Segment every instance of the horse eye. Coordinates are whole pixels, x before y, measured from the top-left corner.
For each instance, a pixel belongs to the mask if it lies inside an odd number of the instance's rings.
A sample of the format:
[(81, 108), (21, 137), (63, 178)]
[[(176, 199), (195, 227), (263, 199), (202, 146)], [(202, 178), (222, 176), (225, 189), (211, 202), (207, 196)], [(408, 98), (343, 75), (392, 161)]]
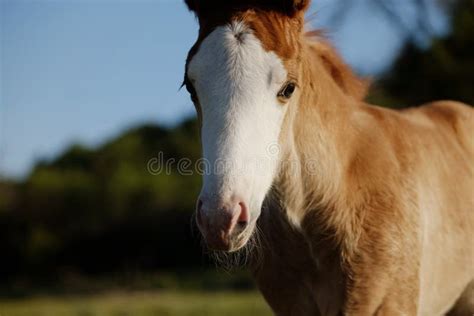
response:
[(278, 96), (279, 98), (288, 99), (292, 96), (296, 88), (296, 84), (293, 82), (288, 82), (280, 91), (278, 94)]

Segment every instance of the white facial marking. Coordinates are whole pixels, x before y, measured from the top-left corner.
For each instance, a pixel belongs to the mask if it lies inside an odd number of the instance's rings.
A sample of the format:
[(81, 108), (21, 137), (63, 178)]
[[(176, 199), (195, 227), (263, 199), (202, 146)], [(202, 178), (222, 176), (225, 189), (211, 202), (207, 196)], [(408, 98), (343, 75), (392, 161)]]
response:
[(277, 94), (287, 79), (287, 72), (281, 60), (275, 53), (265, 51), (262, 47), (261, 43), (243, 23), (234, 23), (230, 25), (218, 27), (203, 40), (198, 51), (188, 65), (188, 76), (192, 82), (197, 93), (202, 113), (202, 134), (203, 155), (213, 169), (204, 176), (202, 195), (223, 201), (237, 196), (245, 200), (249, 207), (252, 222), (258, 217), (263, 201), (274, 179), (279, 160), (278, 141), (286, 107), (278, 102)]

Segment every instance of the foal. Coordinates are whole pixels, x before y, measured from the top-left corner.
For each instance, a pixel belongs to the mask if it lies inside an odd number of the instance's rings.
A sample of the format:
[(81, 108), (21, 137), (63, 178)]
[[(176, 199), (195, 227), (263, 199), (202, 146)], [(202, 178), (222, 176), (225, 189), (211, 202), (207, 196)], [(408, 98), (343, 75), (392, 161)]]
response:
[(304, 34), (304, 12), (310, 0), (186, 0), (189, 9), (196, 13), (200, 24), (199, 36), (187, 59), (185, 81), (200, 118), (203, 155), (212, 167), (205, 175), (197, 209), (197, 223), (209, 248), (233, 253), (246, 245), (257, 227), (265, 238), (260, 249), (260, 260), (252, 262), (251, 267), (260, 290), (277, 315), (441, 315), (453, 308), (462, 316), (474, 312), (472, 304), (474, 269), (474, 251), (473, 247), (474, 211), (474, 120), (472, 108), (456, 102), (440, 101), (411, 110), (395, 111), (363, 103), (367, 85), (356, 77), (327, 44)]

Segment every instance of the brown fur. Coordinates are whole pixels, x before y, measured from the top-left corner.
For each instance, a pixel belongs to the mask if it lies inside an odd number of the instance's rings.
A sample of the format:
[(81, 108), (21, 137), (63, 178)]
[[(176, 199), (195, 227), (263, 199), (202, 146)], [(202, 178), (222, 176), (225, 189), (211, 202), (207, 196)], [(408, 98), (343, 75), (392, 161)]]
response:
[(394, 111), (373, 106), (363, 102), (367, 87), (366, 83), (358, 79), (327, 44), (303, 33), (303, 11), (309, 1), (283, 1), (269, 6), (267, 1), (243, 1), (236, 7), (233, 1), (219, 5), (219, 15), (212, 10), (202, 10), (214, 1), (186, 1), (198, 14), (201, 25), (199, 39), (190, 54), (195, 53), (199, 44), (214, 27), (236, 19), (243, 20), (251, 27), (266, 49), (273, 51), (282, 58), (290, 76), (296, 79), (300, 89), (292, 98), (280, 137), (283, 158), (279, 175), (266, 201), (259, 223), (266, 240), (262, 247), (263, 261), (253, 266), (254, 275), (264, 296), (277, 315), (443, 315), (456, 303), (451, 313), (474, 313), (469, 283), (474, 279), (474, 253), (473, 242), (474, 220), (474, 112), (467, 106), (453, 101), (442, 101), (403, 111)]

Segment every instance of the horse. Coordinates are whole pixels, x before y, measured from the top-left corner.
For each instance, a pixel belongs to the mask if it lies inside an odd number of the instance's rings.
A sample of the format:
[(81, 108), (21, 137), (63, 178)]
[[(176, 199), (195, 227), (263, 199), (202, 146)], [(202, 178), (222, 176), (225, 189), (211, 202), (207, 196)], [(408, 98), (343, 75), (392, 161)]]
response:
[(259, 289), (276, 315), (444, 315), (471, 315), (474, 311), (474, 245), (473, 240), (474, 212), (474, 115), (470, 106), (454, 101), (439, 101), (403, 110), (388, 109), (365, 103), (368, 83), (355, 75), (324, 37), (305, 30), (304, 16), (311, 0), (185, 0), (186, 5), (196, 16), (200, 26), (197, 40), (190, 50), (186, 62), (184, 83), (196, 108), (199, 122), (203, 157), (210, 167), (204, 172), (202, 189), (196, 205), (196, 222), (207, 246), (217, 252), (235, 254), (245, 250), (249, 255), (249, 266)]

